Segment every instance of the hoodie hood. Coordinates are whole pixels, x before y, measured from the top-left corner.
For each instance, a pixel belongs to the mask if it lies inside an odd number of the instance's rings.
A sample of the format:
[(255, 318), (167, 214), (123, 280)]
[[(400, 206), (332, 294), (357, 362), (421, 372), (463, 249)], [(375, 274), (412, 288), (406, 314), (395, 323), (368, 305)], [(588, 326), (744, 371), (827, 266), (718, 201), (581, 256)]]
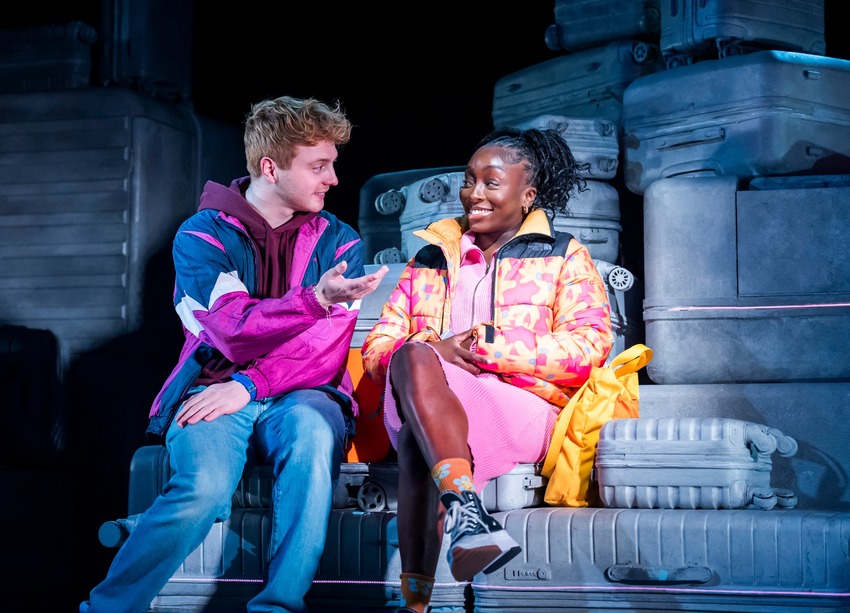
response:
[(206, 209), (220, 211), (237, 219), (254, 234), (259, 233), (266, 225), (264, 218), (246, 201), (244, 194), (250, 182), (250, 177), (246, 176), (233, 181), (229, 187), (210, 181), (206, 183), (200, 198), (199, 211)]

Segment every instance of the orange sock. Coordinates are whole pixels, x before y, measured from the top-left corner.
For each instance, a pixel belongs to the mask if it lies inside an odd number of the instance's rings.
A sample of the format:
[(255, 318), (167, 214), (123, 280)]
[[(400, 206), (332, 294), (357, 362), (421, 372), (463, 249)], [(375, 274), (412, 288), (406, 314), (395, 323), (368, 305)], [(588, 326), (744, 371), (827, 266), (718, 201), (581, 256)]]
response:
[(403, 600), (403, 605), (414, 609), (418, 611), (425, 611), (430, 601), (435, 579), (431, 577), (419, 574), (402, 572), (400, 576), (401, 582), (401, 592)]
[(472, 478), (472, 470), (470, 462), (462, 458), (449, 458), (440, 461), (432, 468), (431, 475), (439, 489), (442, 492), (449, 490), (460, 492), (465, 491), (470, 491), (475, 492), (475, 487)]

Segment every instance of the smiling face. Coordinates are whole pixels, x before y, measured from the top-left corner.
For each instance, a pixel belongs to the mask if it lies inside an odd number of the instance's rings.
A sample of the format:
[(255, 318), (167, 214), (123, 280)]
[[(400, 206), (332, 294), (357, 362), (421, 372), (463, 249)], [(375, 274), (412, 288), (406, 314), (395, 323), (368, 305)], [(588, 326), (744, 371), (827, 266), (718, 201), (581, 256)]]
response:
[(528, 184), (523, 162), (513, 163), (506, 162), (504, 148), (500, 146), (484, 146), (474, 153), (465, 170), (463, 182), (458, 193), (469, 222), (470, 230), (476, 233), (476, 243), (482, 250), (491, 252), (506, 242), (516, 234), (524, 218), (523, 208), (531, 206), (536, 196), (536, 189)]
[(324, 206), (325, 195), (330, 188), (338, 184), (334, 163), (338, 155), (337, 147), (332, 142), (324, 141), (314, 146), (298, 146), (289, 168), (284, 170), (278, 169), (279, 179), (277, 186), (277, 197), (293, 212), (319, 212)]

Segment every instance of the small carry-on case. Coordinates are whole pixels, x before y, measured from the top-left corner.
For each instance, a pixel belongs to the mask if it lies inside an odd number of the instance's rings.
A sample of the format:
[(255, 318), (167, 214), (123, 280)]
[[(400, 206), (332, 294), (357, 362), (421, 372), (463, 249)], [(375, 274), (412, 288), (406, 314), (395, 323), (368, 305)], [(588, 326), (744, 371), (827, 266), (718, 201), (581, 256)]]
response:
[(850, 233), (850, 175), (825, 176), (761, 177), (746, 183), (730, 176), (678, 177), (654, 181), (644, 195), (645, 290), (643, 316), (647, 343), (656, 351), (652, 363), (647, 366), (647, 374), (654, 383), (673, 384), (845, 381), (850, 379), (850, 365), (845, 352), (850, 343), (850, 261), (847, 257), (847, 237)]
[(672, 611), (727, 612), (759, 611), (840, 613), (850, 608), (850, 512), (832, 511), (775, 510), (633, 509), (545, 507), (507, 511), (493, 515), (522, 546), (524, 551), (493, 574), (477, 574), (472, 583), (476, 613), (516, 613), (566, 611), (647, 612)]
[(797, 453), (787, 458), (775, 453), (772, 457), (771, 485), (775, 488), (789, 488), (798, 500), (797, 508), (813, 509), (834, 508), (850, 509), (850, 482), (844, 476), (850, 473), (850, 450), (846, 429), (836, 425), (850, 422), (850, 381), (818, 382), (668, 385), (640, 384), (640, 404), (641, 418), (734, 418), (767, 424), (794, 438), (798, 446)]
[[(481, 492), (481, 501), (488, 512), (503, 511), (519, 508), (538, 506), (542, 504), (547, 482), (540, 472), (541, 464), (519, 464), (513, 470), (490, 481)], [(398, 464), (394, 462), (369, 463), (367, 477), (357, 494), (357, 505), (364, 511), (395, 511), (397, 506), (399, 482)]]
[(797, 452), (797, 441), (772, 428), (743, 420), (719, 418), (671, 418), (655, 419), (642, 417), (611, 420), (602, 426), (596, 452), (593, 475), (597, 482), (601, 501), (606, 507), (635, 508), (734, 509), (748, 507), (767, 509), (775, 507), (792, 508), (797, 500), (789, 490), (775, 490), (771, 486), (772, 456), (774, 452), (787, 458)]
[(719, 58), (766, 49), (785, 50), (822, 55), (826, 52), (824, 10), (824, 0), (666, 0), (661, 3), (660, 21), (661, 25), (659, 44), (667, 68), (673, 68), (691, 63), (695, 60)]
[(773, 175), (846, 173), (850, 162), (850, 61), (808, 54), (782, 51), (761, 51), (755, 53), (705, 61), (643, 77), (632, 82), (623, 93), (623, 125), (624, 177), (627, 189), (641, 195), (651, 183), (659, 179), (677, 176), (729, 175), (744, 178)]
[(638, 78), (661, 70), (662, 66), (657, 46), (639, 41), (615, 41), (602, 46), (556, 57), (501, 77), (494, 85), (492, 116), (494, 127), (513, 125), (544, 115), (560, 115), (571, 117), (600, 118), (615, 122), (619, 130), (621, 123), (623, 93), (627, 85)]
[(545, 42), (548, 48), (554, 51), (564, 50), (572, 52), (618, 40), (642, 40), (655, 43), (659, 41), (660, 27), (660, 0), (554, 0), (554, 23), (548, 26), (545, 32)]

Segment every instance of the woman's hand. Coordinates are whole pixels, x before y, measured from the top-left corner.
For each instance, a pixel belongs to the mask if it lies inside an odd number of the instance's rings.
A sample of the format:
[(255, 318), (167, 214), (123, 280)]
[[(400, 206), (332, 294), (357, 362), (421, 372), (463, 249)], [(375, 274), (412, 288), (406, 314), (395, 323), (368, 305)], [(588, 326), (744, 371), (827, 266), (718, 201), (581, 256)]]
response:
[(442, 340), (431, 343), (444, 361), (455, 365), (473, 374), (479, 374), (481, 370), (478, 364), (488, 364), (490, 360), (478, 355), (471, 351), (471, 346), (474, 339), (473, 329), (471, 329)]

